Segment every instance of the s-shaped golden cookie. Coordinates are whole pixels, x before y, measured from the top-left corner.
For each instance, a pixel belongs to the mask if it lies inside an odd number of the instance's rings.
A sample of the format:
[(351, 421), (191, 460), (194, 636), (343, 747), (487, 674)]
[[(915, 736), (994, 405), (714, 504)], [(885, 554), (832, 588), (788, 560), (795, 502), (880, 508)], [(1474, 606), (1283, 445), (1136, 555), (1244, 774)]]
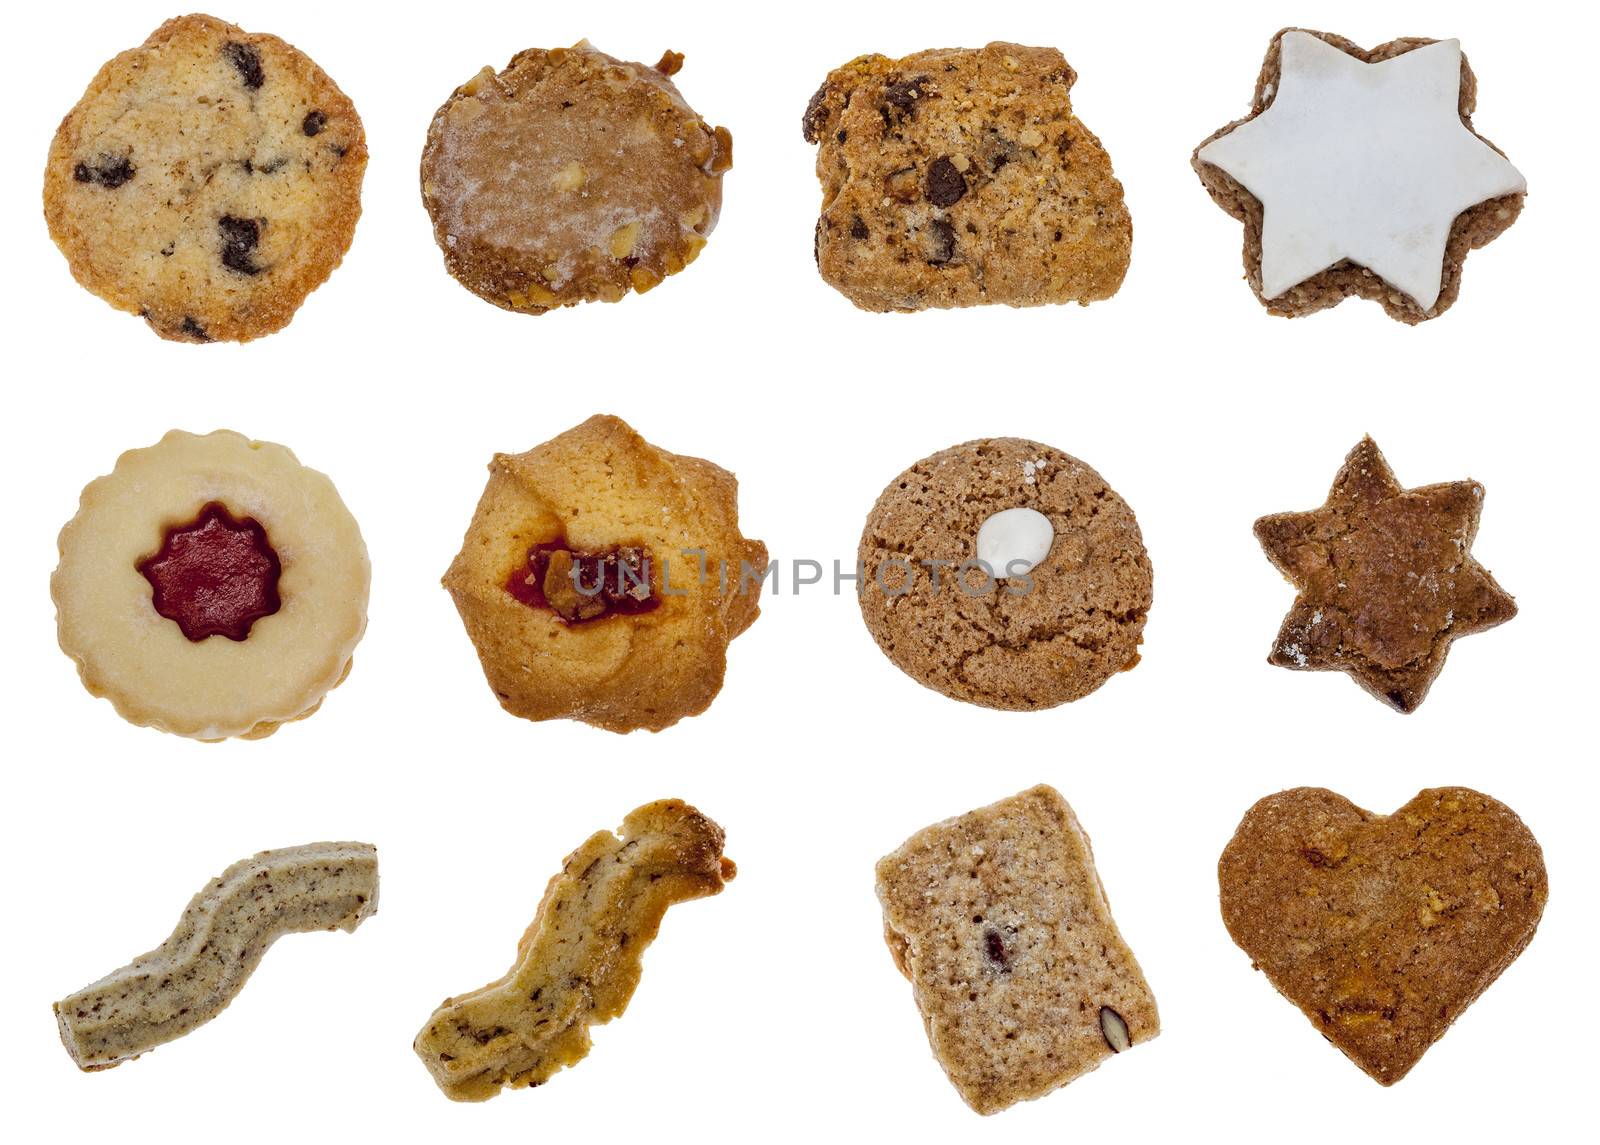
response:
[(672, 904), (718, 893), (737, 870), (723, 855), (723, 829), (680, 800), (663, 800), (640, 807), (625, 817), (619, 836), (599, 831), (566, 859), (562, 871), (550, 881), (533, 921), (520, 942), (517, 961), (504, 977), (478, 990), (443, 1002), (414, 1041), (414, 1049), (447, 1097), (464, 1101), (487, 1100), (507, 1085), (517, 1088), (541, 1084), (559, 1069), (579, 1062), (590, 1049), (589, 1027), (621, 1015), (639, 981), (643, 951), (655, 937), (666, 909)]

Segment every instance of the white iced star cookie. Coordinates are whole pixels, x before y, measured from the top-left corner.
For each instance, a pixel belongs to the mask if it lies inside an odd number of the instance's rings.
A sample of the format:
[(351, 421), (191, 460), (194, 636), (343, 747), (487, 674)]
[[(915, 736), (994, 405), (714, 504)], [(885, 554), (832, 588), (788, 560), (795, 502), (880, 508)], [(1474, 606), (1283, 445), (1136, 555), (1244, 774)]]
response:
[(1217, 203), (1245, 223), (1246, 276), (1264, 305), (1274, 314), (1296, 316), (1327, 308), (1354, 294), (1380, 302), (1391, 317), (1412, 324), (1437, 316), (1455, 302), (1465, 253), (1494, 239), (1516, 219), (1523, 203), (1526, 181), (1501, 152), (1471, 129), (1476, 81), (1455, 40), (1400, 39), (1367, 51), (1331, 34), (1289, 28), (1273, 38), (1248, 117), (1221, 129), (1197, 148), (1191, 162)]

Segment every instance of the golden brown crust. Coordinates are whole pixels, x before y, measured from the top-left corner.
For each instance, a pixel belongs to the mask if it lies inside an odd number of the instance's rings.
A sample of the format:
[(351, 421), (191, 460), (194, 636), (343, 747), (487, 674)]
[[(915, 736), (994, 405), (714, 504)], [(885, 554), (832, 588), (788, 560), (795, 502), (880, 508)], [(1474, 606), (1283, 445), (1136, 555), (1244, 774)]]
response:
[(864, 310), (905, 311), (995, 303), (1017, 306), (1099, 300), (1115, 294), (1127, 270), (1133, 232), (1122, 189), (1097, 138), (1072, 114), (1068, 92), (1076, 77), (1058, 50), (993, 42), (982, 49), (932, 49), (896, 61), (880, 55), (863, 56), (833, 71), (812, 99), (802, 120), (805, 138), (819, 145), (815, 168), (825, 199), (816, 232), (816, 258), (823, 279)]
[[(491, 685), (505, 710), (528, 719), (574, 718), (612, 731), (659, 730), (707, 708), (722, 686), (728, 643), (752, 623), (759, 611), (760, 577), (766, 572), (767, 549), (739, 533), (736, 479), (710, 462), (671, 454), (650, 444), (618, 417), (599, 415), (524, 454), (495, 456), (491, 476), (459, 553), (444, 577)], [(640, 546), (651, 555), (653, 594), (661, 603), (650, 611), (569, 623), (549, 609), (528, 606), (506, 589), (511, 574), (525, 565), (530, 548), (558, 538), (578, 552), (595, 552), (621, 545)]]
[(1281, 993), (1301, 1009), (1325, 1037), (1378, 1082), (1387, 1086), (1401, 1079), (1460, 1014), (1504, 971), (1532, 939), (1549, 893), (1541, 848), (1511, 808), (1467, 788), (1426, 789), (1392, 815), (1375, 815), (1324, 789), (1298, 788), (1267, 797), (1250, 809), (1219, 859), (1222, 915), (1232, 937)]
[(475, 294), (505, 309), (534, 314), (587, 301), (619, 301), (631, 290), (643, 293), (695, 260), (719, 218), (723, 175), (732, 165), (732, 135), (699, 119), (669, 77), (682, 65), (682, 56), (669, 51), (654, 68), (615, 59), (582, 42), (570, 49), (520, 51), (498, 75), (487, 68), (452, 94), (432, 120), (421, 163), (422, 196), (449, 273)]
[(251, 33), (206, 15), (189, 15), (167, 21), (141, 46), (119, 55), (103, 67), (54, 135), (45, 176), (44, 205), (49, 229), (80, 284), (119, 309), (141, 315), (162, 338), (187, 342), (246, 341), (283, 328), (309, 293), (326, 280), (351, 246), (368, 152), (362, 124), (351, 101), (308, 57), (276, 36)]
[(724, 835), (720, 826), (680, 800), (663, 800), (638, 808), (625, 818), (619, 835), (601, 831), (566, 858), (561, 872), (550, 880), (533, 921), (518, 944), (517, 960), (505, 976), (478, 990), (444, 1001), (415, 1040), (413, 1048), (443, 1092), (454, 1100), (481, 1101), (497, 1095), (503, 1087), (535, 1086), (586, 1056), (590, 1046), (589, 1028), (621, 1016), (640, 979), (644, 949), (654, 940), (669, 905), (719, 893), (737, 870), (722, 854)]
[(1404, 490), (1370, 436), (1346, 457), (1324, 505), (1313, 511), (1273, 514), (1257, 520), (1253, 531), (1270, 561), (1297, 588), (1297, 596), (1280, 629), (1268, 662), (1293, 670), (1342, 670), (1376, 698), (1405, 714), (1416, 709), (1443, 668), (1451, 643), (1458, 638), (1487, 630), (1516, 616), (1516, 602), (1471, 555), (1484, 497), (1483, 486), (1468, 480)]
[[(1291, 27), (1280, 30), (1271, 41), (1256, 85), (1250, 114), (1219, 129), (1195, 147), (1190, 163), (1215, 202), (1245, 226), (1243, 253), (1247, 281), (1265, 309), (1276, 316), (1297, 317), (1329, 308), (1352, 296), (1377, 301), (1391, 317), (1411, 326), (1444, 313), (1458, 298), (1464, 262), (1469, 251), (1486, 245), (1514, 224), (1524, 205), (1525, 192), (1494, 198), (1463, 211), (1453, 222), (1446, 246), (1440, 292), (1433, 308), (1425, 312), (1415, 300), (1364, 267), (1346, 260), (1269, 299), (1263, 295), (1261, 268), (1263, 208), (1261, 202), (1224, 170), (1199, 158), (1200, 150), (1266, 111), (1276, 94), (1280, 73), (1282, 36), (1290, 32), (1305, 32), (1364, 62), (1378, 62), (1436, 42), (1432, 38), (1402, 37), (1367, 50), (1336, 34)], [(1459, 112), (1463, 125), (1471, 132), (1476, 93), (1476, 77), (1462, 54)], [(1492, 142), (1478, 134), (1485, 144), (1499, 151)]]

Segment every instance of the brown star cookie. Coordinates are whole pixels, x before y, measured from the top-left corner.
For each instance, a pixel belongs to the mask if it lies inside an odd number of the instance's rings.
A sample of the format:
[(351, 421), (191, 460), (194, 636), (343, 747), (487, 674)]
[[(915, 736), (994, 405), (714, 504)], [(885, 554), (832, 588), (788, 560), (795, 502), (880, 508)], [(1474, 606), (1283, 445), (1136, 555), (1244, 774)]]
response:
[(1230, 935), (1282, 994), (1299, 1007), (1327, 1039), (1382, 1085), (1398, 1082), (1463, 1011), (1510, 965), (1532, 939), (1549, 894), (1541, 846), (1512, 809), (1466, 787), (1424, 790), (1391, 816), (1374, 815), (1328, 789), (1299, 788), (1263, 798), (1247, 813), (1219, 860), (1220, 907)]
[(1370, 436), (1349, 453), (1323, 506), (1313, 511), (1275, 514), (1258, 519), (1253, 530), (1270, 560), (1299, 591), (1293, 606), (1285, 617), (1268, 662), (1297, 670), (1346, 672), (1370, 693), (1404, 714), (1416, 709), (1441, 670), (1452, 640), (1501, 624), (1516, 614), (1515, 602), (1469, 552), (1478, 527), (1484, 488), (1470, 479), (1404, 490)]

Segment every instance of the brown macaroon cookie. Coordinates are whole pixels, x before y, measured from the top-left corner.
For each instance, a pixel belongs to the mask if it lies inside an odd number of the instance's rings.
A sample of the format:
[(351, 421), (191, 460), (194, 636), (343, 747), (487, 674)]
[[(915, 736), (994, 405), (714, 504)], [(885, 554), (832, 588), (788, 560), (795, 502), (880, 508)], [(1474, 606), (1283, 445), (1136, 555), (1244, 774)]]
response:
[(1021, 306), (1101, 300), (1116, 293), (1128, 268), (1132, 239), (1131, 219), (1105, 149), (1073, 113), (1069, 93), (1077, 75), (1055, 49), (994, 42), (981, 49), (934, 49), (896, 60), (880, 55), (864, 55), (832, 71), (814, 95), (802, 118), (804, 138), (818, 145), (816, 172), (824, 193), (814, 252), (822, 278), (862, 310), (912, 311), (993, 303)]
[(654, 67), (613, 59), (583, 41), (569, 49), (520, 51), (499, 74), (487, 67), (451, 95), (432, 120), (421, 162), (422, 195), (449, 273), (472, 292), (502, 308), (535, 315), (586, 301), (620, 301), (630, 290), (644, 293), (695, 260), (719, 218), (723, 175), (732, 165), (732, 140), (727, 128), (711, 126), (688, 105), (670, 77), (682, 66), (683, 56), (669, 50)]
[[(1048, 708), (1086, 696), (1112, 676), (1135, 665), (1152, 594), (1152, 567), (1133, 511), (1093, 468), (1052, 446), (1017, 438), (989, 438), (954, 446), (919, 461), (887, 484), (867, 518), (857, 551), (860, 564), (859, 601), (865, 623), (885, 655), (913, 679), (952, 698), (992, 708), (1027, 711)], [(1007, 561), (980, 563), (979, 537), (992, 517), (1019, 510), (1025, 528), (1039, 529), (1032, 567), (1008, 577)]]
[(1264, 798), (1249, 810), (1222, 854), (1218, 868), (1222, 914), (1229, 934), (1280, 992), (1304, 1012), (1321, 1035), (1384, 1086), (1400, 1080), (1463, 1012), (1519, 955), (1534, 935), (1549, 894), (1541, 846), (1508, 806), (1465, 787), (1426, 789), (1392, 815), (1376, 815), (1323, 788), (1297, 788)]
[(139, 315), (163, 338), (184, 342), (245, 341), (279, 330), (340, 263), (354, 236), (367, 157), (364, 129), (352, 103), (312, 60), (276, 36), (251, 33), (208, 15), (188, 15), (165, 22), (145, 43), (107, 62), (58, 129), (50, 148), (43, 199), (49, 230), (80, 284), (119, 309)]
[(1136, 958), (1120, 934), (1095, 866), (1089, 839), (1067, 802), (1053, 788), (1041, 785), (994, 804), (922, 829), (876, 865), (876, 888), (883, 912), (885, 937), (896, 964), (910, 981), (934, 1054), (964, 1101), (986, 1115), (1043, 1095), (1098, 1067), (1105, 1060), (1160, 1034), (1156, 1002)]

